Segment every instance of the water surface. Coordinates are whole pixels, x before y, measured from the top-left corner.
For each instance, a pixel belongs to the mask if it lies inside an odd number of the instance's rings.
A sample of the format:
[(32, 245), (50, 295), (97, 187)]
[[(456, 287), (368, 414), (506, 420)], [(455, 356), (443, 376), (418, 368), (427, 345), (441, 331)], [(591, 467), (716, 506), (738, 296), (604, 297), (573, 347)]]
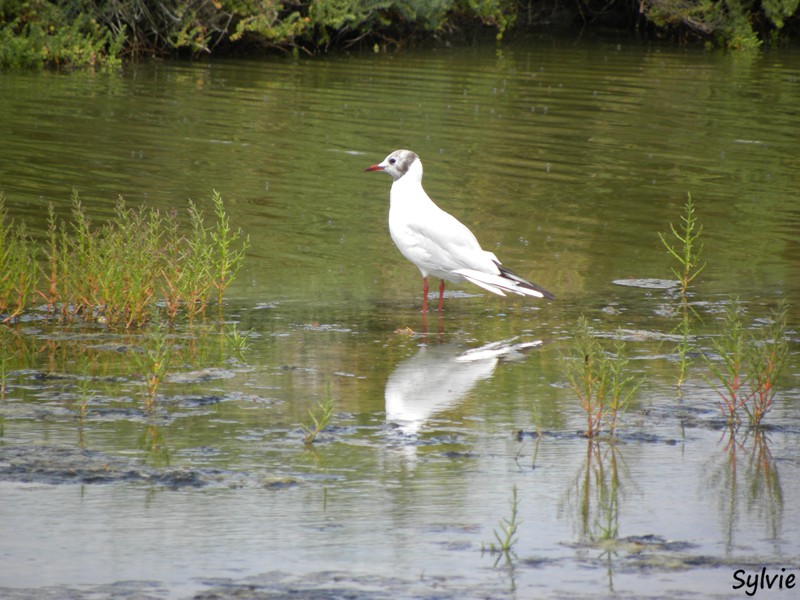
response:
[[(9, 214), (41, 236), (48, 202), (66, 216), (73, 186), (97, 222), (110, 215), (118, 194), (131, 204), (181, 210), (190, 198), (209, 211), (211, 190), (221, 191), (232, 219), (251, 239), (247, 264), (228, 296), (225, 319), (252, 333), (249, 350), (238, 358), (211, 323), (175, 332), (182, 352), (152, 414), (142, 410), (140, 374), (130, 360), (144, 336), (29, 321), (3, 333), (9, 376), (0, 409), (0, 589), (11, 598), (147, 594), (153, 597), (232, 596), (251, 588), (267, 597), (288, 593), (398, 598), (559, 597), (742, 597), (732, 586), (734, 570), (798, 568), (800, 520), (793, 498), (800, 494), (797, 308), (789, 310), (792, 357), (765, 435), (726, 435), (713, 386), (699, 361), (679, 398), (673, 342), (675, 289), (652, 281), (674, 278), (658, 235), (679, 219), (687, 193), (692, 193), (703, 228), (705, 267), (692, 296), (702, 320), (696, 327), (707, 348), (726, 302), (738, 295), (757, 326), (780, 298), (800, 298), (799, 54), (791, 50), (741, 56), (610, 43), (534, 40), (514, 45), (259, 61), (155, 62), (131, 66), (120, 74), (0, 72), (0, 184)], [(390, 178), (362, 170), (402, 146), (423, 157), (426, 189), (439, 204), (468, 224), (508, 267), (555, 293), (554, 303), (494, 297), (474, 287), (448, 288), (442, 319), (430, 314), (423, 331), (420, 274), (394, 249), (386, 227)], [(621, 425), (618, 443), (588, 442), (578, 434), (586, 420), (560, 364), (581, 313), (606, 337), (624, 328), (630, 368), (643, 382)], [(486, 553), (517, 486), (520, 528), (511, 560)], [(334, 425), (309, 449), (302, 442), (309, 409), (328, 394), (336, 401)], [(79, 419), (80, 383), (89, 377), (92, 393), (85, 419)]]

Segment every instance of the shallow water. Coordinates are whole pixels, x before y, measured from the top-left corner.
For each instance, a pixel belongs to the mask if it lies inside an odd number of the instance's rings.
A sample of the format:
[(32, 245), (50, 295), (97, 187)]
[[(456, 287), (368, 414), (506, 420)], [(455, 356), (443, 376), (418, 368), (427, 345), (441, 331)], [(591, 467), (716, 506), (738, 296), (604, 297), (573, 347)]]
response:
[[(53, 327), (33, 317), (2, 333), (8, 374), (0, 416), (0, 592), (7, 597), (233, 597), (238, 595), (378, 598), (579, 597), (743, 597), (733, 586), (736, 569), (798, 569), (800, 520), (793, 498), (800, 494), (798, 307), (790, 308), (791, 360), (765, 435), (726, 435), (713, 387), (698, 360), (679, 399), (673, 332), (677, 300), (669, 260), (657, 236), (679, 220), (686, 193), (691, 193), (704, 228), (706, 268), (693, 289), (701, 345), (708, 349), (726, 301), (738, 295), (757, 326), (780, 297), (800, 298), (799, 126), (800, 54), (790, 51), (741, 56), (610, 43), (536, 40), (511, 45), (290, 60), (143, 63), (118, 74), (0, 73), (0, 183), (9, 213), (41, 235), (48, 201), (66, 216), (73, 185), (97, 221), (109, 215), (116, 197), (168, 210), (194, 200), (208, 209), (211, 189), (221, 191), (232, 218), (252, 239), (245, 268), (229, 294), (224, 318), (251, 332), (250, 348), (239, 358), (213, 324), (175, 331), (180, 355), (152, 413), (143, 410), (141, 376), (130, 357), (145, 343), (141, 334), (119, 335), (99, 327)], [(362, 171), (397, 147), (411, 147), (424, 159), (428, 193), (465, 222), (511, 268), (554, 292), (552, 303), (491, 296), (471, 287), (448, 289), (443, 316), (430, 315), (423, 332), (419, 273), (394, 249), (386, 229), (389, 178)], [(617, 443), (582, 439), (585, 418), (560, 365), (582, 313), (602, 337), (623, 330), (630, 371), (643, 381), (621, 424)], [(336, 404), (333, 424), (310, 449), (302, 441), (309, 410), (329, 394)], [(517, 542), (509, 559), (486, 551), (510, 510), (514, 485), (519, 499)], [(90, 393), (85, 419), (80, 418), (81, 394)]]

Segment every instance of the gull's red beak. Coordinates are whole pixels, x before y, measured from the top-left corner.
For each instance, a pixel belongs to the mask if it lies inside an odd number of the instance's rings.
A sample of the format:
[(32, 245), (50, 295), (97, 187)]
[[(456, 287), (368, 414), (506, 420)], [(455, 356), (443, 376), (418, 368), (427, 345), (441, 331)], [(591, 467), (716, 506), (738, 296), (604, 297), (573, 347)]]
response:
[(365, 172), (369, 172), (378, 171), (384, 170), (384, 167), (378, 164), (373, 164), (365, 169)]

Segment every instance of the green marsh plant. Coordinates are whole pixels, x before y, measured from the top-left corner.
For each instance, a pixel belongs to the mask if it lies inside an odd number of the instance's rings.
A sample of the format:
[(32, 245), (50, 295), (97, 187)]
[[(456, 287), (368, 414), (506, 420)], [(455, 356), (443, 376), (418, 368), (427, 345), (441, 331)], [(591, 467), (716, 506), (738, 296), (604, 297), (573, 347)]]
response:
[(21, 315), (26, 307), (32, 302), (35, 296), (38, 274), (37, 249), (34, 245), (23, 223), (16, 223), (8, 218), (4, 196), (0, 193), (0, 320), (5, 323), (10, 322)]
[(705, 266), (701, 261), (703, 245), (700, 239), (703, 228), (697, 221), (694, 204), (690, 193), (684, 205), (684, 210), (679, 226), (670, 223), (671, 238), (664, 234), (659, 233), (660, 240), (669, 253), (678, 264), (672, 268), (673, 275), (679, 280), (681, 305), (680, 310), (681, 320), (676, 329), (681, 337), (677, 349), (680, 359), (680, 368), (677, 384), (679, 390), (686, 379), (691, 362), (691, 354), (694, 350), (692, 331), (692, 320), (698, 316), (689, 301), (689, 287), (696, 277), (701, 273)]
[(46, 302), (48, 315), (55, 316), (57, 307), (60, 303), (59, 284), (59, 264), (64, 260), (59, 254), (60, 244), (59, 223), (55, 213), (54, 205), (51, 202), (48, 206), (48, 231), (47, 235), (48, 243), (45, 251), (45, 255), (47, 259), (47, 268), (44, 276), (46, 283), (46, 292), (40, 292)]
[(165, 214), (153, 209), (127, 207), (123, 198), (118, 199), (112, 217), (97, 225), (91, 221), (77, 193), (72, 191), (70, 216), (66, 221), (57, 218), (54, 208), (49, 206), (47, 235), (43, 247), (44, 267), (40, 269), (37, 260), (39, 249), (28, 236), (23, 224), (18, 225), (8, 219), (0, 196), (0, 319), (11, 320), (30, 308), (36, 296), (44, 298), (49, 316), (67, 321), (101, 322), (112, 329), (129, 329), (143, 327), (155, 317), (173, 323), (183, 309), (189, 322), (204, 313), (208, 294), (212, 288), (216, 289), (217, 302), (222, 305), (223, 295), (241, 269), (249, 240), (240, 230), (233, 231), (220, 194), (214, 192), (212, 199), (216, 221), (213, 226), (207, 226), (199, 209), (191, 202), (188, 209), (189, 231), (183, 232), (176, 210)]
[(330, 387), (330, 382), (326, 387), (326, 392), (324, 397), (318, 402), (316, 408), (308, 410), (308, 415), (311, 421), (311, 426), (301, 425), (301, 427), (304, 432), (304, 444), (308, 446), (312, 445), (316, 440), (319, 434), (332, 423), (334, 414), (335, 407)]
[(144, 372), (145, 385), (144, 404), (146, 409), (150, 410), (154, 404), (161, 384), (167, 375), (174, 355), (174, 351), (166, 329), (162, 326), (156, 326), (150, 330), (147, 336), (143, 351), (138, 357), (139, 366)]
[[(193, 322), (195, 318), (205, 312), (207, 294), (212, 285), (211, 273), (212, 267), (212, 248), (209, 243), (209, 233), (203, 222), (202, 213), (194, 203), (190, 201), (189, 210), (191, 230), (186, 239), (185, 257), (178, 280), (180, 292), (189, 322)], [(219, 199), (220, 205), (218, 210), (225, 211)]]
[(751, 427), (758, 428), (766, 414), (771, 410), (779, 381), (788, 359), (789, 345), (786, 336), (786, 315), (789, 307), (783, 299), (773, 311), (769, 324), (760, 331), (746, 331), (742, 316), (744, 311), (738, 298), (727, 304), (722, 334), (712, 339), (712, 348), (718, 359), (713, 361), (708, 355), (704, 355), (706, 364), (716, 383), (715, 388), (720, 398), (719, 407), (730, 428), (737, 428), (741, 423), (744, 412)]
[(101, 308), (106, 322), (110, 327), (128, 329), (141, 326), (150, 321), (155, 299), (160, 257), (159, 252), (161, 238), (162, 220), (158, 211), (141, 208), (137, 210), (127, 208), (121, 197), (116, 206), (114, 219), (106, 224), (101, 230), (99, 252), (93, 257), (97, 262), (94, 277), (97, 282), (97, 294), (94, 299), (94, 305)]
[(190, 201), (188, 211), (190, 219), (190, 232), (185, 235), (181, 234), (175, 213), (167, 220), (163, 255), (164, 259), (161, 268), (163, 297), (166, 314), (170, 323), (174, 322), (182, 307), (190, 323), (205, 312), (207, 293), (212, 286), (212, 249), (209, 243), (209, 230), (204, 226), (202, 213), (194, 203)]
[(505, 557), (509, 563), (513, 555), (515, 556), (513, 549), (519, 539), (516, 536), (518, 528), (521, 523), (518, 519), (518, 511), (519, 505), (518, 490), (516, 484), (512, 488), (511, 511), (510, 516), (501, 520), (499, 524), (499, 529), (494, 529), (493, 534), (497, 543), (491, 542), (487, 545), (482, 544), (482, 552), (487, 551), (491, 554), (498, 555), (495, 567), (501, 557)]
[(168, 323), (174, 324), (181, 308), (183, 299), (178, 281), (181, 271), (181, 264), (185, 256), (183, 245), (183, 237), (180, 232), (176, 211), (171, 211), (164, 220), (163, 237), (161, 243), (161, 260), (159, 266), (162, 281), (161, 294), (165, 316)]
[(252, 329), (243, 332), (239, 330), (237, 325), (235, 322), (228, 330), (225, 337), (231, 347), (239, 359), (243, 359), (244, 355), (250, 346), (249, 341), (253, 331)]
[(243, 264), (245, 252), (249, 246), (249, 236), (243, 237), (241, 229), (233, 231), (230, 225), (229, 218), (225, 211), (221, 196), (218, 192), (214, 191), (212, 197), (216, 219), (216, 226), (209, 231), (209, 237), (212, 243), (211, 268), (212, 284), (216, 288), (218, 297), (218, 309), (221, 317), (223, 294), (235, 277)]
[(71, 199), (72, 207), (72, 221), (60, 228), (60, 243), (56, 252), (60, 260), (57, 278), (60, 283), (62, 302), (62, 315), (74, 318), (80, 316), (85, 320), (90, 321), (94, 319), (98, 285), (97, 280), (98, 260), (99, 233), (93, 231), (91, 222), (82, 205), (77, 190), (73, 190)]
[(761, 338), (752, 338), (748, 347), (748, 377), (751, 397), (751, 401), (744, 405), (751, 427), (760, 427), (763, 418), (772, 408), (778, 384), (789, 357), (789, 344), (786, 334), (786, 318), (788, 310), (788, 303), (782, 298), (777, 308), (773, 310), (769, 325), (765, 329)]
[(741, 306), (738, 300), (733, 300), (727, 306), (723, 326), (723, 332), (720, 336), (713, 338), (711, 344), (721, 363), (719, 365), (705, 355), (705, 361), (709, 370), (720, 385), (715, 388), (720, 398), (720, 409), (729, 426), (739, 425), (740, 419), (740, 412), (747, 400), (745, 389), (746, 376), (745, 371), (745, 334)]
[(587, 318), (582, 315), (579, 319), (568, 354), (562, 357), (562, 363), (571, 386), (578, 398), (587, 418), (587, 425), (584, 435), (590, 438), (599, 435), (605, 427), (611, 436), (615, 435), (618, 417), (626, 408), (630, 400), (636, 392), (641, 381), (627, 373), (628, 360), (624, 355), (624, 342), (618, 336), (614, 343), (613, 352), (609, 353), (598, 337), (592, 334)]

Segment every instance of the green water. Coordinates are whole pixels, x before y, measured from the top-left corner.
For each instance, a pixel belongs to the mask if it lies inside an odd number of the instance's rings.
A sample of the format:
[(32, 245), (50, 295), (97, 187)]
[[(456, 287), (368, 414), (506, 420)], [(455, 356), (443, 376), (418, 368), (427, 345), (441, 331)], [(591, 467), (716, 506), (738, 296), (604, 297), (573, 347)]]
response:
[[(118, 194), (130, 204), (181, 210), (190, 198), (209, 211), (211, 190), (221, 191), (233, 223), (251, 237), (246, 266), (228, 293), (224, 319), (251, 333), (250, 348), (238, 358), (213, 323), (174, 332), (178, 355), (152, 415), (142, 410), (141, 374), (131, 357), (146, 343), (142, 335), (27, 321), (4, 331), (7, 387), (0, 412), (0, 590), (11, 597), (138, 593), (181, 598), (212, 591), (232, 596), (251, 585), (268, 597), (292, 590), (331, 596), (344, 589), (358, 597), (671, 597), (742, 597), (732, 586), (736, 569), (799, 567), (800, 516), (792, 499), (800, 493), (797, 327), (800, 320), (800, 118), (800, 53), (785, 51), (741, 56), (591, 42), (535, 40), (523, 44), (300, 59), (139, 64), (116, 74), (0, 72), (0, 184), (9, 214), (41, 236), (50, 202), (66, 217), (73, 186), (97, 222), (110, 215)], [(790, 301), (791, 356), (765, 438), (741, 432), (734, 443), (724, 434), (716, 391), (698, 360), (680, 399), (675, 392), (678, 364), (668, 335), (676, 325), (674, 289), (661, 289), (650, 280), (674, 279), (658, 234), (677, 222), (690, 192), (703, 230), (705, 269), (692, 290), (702, 344), (708, 349), (726, 302), (738, 295), (756, 326), (782, 296)], [(425, 187), (435, 201), (466, 223), (507, 266), (556, 294), (555, 302), (496, 297), (474, 287), (448, 287), (443, 316), (430, 315), (423, 332), (420, 273), (394, 249), (386, 226), (390, 178), (362, 170), (401, 146), (415, 150), (425, 163)], [(630, 372), (643, 382), (620, 424), (620, 442), (591, 444), (576, 434), (586, 421), (560, 362), (582, 313), (602, 336), (624, 329)], [(510, 563), (483, 552), (509, 510), (514, 485), (520, 495), (518, 540)], [(336, 406), (333, 424), (310, 450), (302, 442), (308, 411), (329, 394)], [(538, 342), (520, 355), (467, 360), (463, 353), (494, 342)], [(86, 418), (79, 419), (82, 381), (89, 390)]]

